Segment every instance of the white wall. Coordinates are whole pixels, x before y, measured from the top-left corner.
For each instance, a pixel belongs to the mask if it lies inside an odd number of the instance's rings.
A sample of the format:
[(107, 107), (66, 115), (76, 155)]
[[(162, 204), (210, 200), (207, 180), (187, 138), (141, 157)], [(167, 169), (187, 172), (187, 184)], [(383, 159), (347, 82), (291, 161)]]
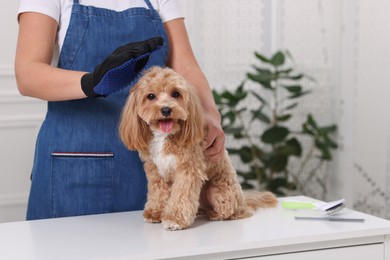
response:
[[(289, 48), (302, 70), (315, 77), (318, 81), (314, 94), (309, 97), (297, 115), (302, 116), (310, 110), (325, 123), (337, 123), (339, 129), (337, 138), (340, 145), (333, 163), (324, 168), (321, 173), (328, 185), (327, 199), (346, 197), (348, 206), (380, 216), (390, 218), (390, 121), (387, 113), (390, 109), (390, 76), (388, 72), (390, 57), (390, 39), (389, 26), (390, 0), (243, 0), (178, 0), (186, 16), (186, 23), (195, 53), (213, 88), (234, 87), (239, 84), (254, 61), (254, 50), (270, 53), (280, 48)], [(14, 78), (13, 63), (17, 34), (16, 12), (19, 1), (9, 1), (0, 8), (0, 33), (3, 37), (0, 46), (0, 146), (0, 222), (24, 219), (36, 135), (45, 110), (45, 103), (18, 95)], [(313, 195), (317, 192), (313, 182)]]
[(336, 113), (340, 115), (338, 119), (343, 127), (339, 137), (345, 145), (339, 154), (338, 182), (340, 191), (348, 191), (349, 200), (353, 202), (353, 208), (390, 219), (390, 129), (388, 112), (390, 108), (390, 76), (389, 72), (390, 50), (390, 37), (389, 30), (390, 18), (387, 14), (390, 10), (390, 2), (386, 0), (375, 0), (371, 1), (365, 0), (355, 1), (351, 0), (343, 2), (343, 23), (347, 29), (343, 31), (342, 40), (343, 45), (342, 60), (342, 73), (338, 100), (340, 105)]

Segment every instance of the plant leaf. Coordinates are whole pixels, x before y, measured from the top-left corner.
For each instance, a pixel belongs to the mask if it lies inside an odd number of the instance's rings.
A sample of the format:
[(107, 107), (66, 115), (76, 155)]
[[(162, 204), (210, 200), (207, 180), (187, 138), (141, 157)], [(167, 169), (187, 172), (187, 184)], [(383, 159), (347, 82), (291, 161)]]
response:
[(316, 143), (316, 147), (320, 150), (321, 154), (321, 159), (326, 160), (331, 160), (332, 158), (329, 150), (327, 146), (321, 143), (317, 142)]
[(306, 75), (302, 74), (297, 74), (299, 75), (282, 75), (281, 78), (286, 79), (293, 80), (297, 81), (295, 80), (300, 80)]
[(288, 74), (293, 71), (293, 68), (288, 68), (290, 69), (278, 70), (279, 75), (280, 74)]
[(228, 112), (224, 115), (224, 116), (228, 118), (230, 122), (230, 125), (234, 124), (236, 117), (236, 113), (232, 112), (234, 111), (230, 111)]
[(260, 82), (269, 82), (273, 80), (275, 80), (276, 77), (277, 76), (270, 71), (268, 70), (263, 70), (261, 71), (257, 71), (257, 73), (255, 74), (249, 73), (252, 75)]
[(275, 154), (271, 159), (269, 162), (270, 168), (271, 166), (272, 171), (276, 172), (280, 172), (284, 170), (286, 168), (288, 161), (288, 156), (287, 156), (283, 154)]
[(284, 52), (278, 51), (276, 54), (275, 53), (271, 59), (271, 61), (272, 65), (277, 66), (275, 67), (283, 65), (285, 61), (285, 55), (282, 53)]
[(291, 115), (289, 114), (285, 114), (287, 115), (282, 115), (277, 117), (277, 121), (280, 122), (284, 122), (291, 118)]
[(224, 132), (228, 134), (241, 134), (242, 130), (243, 132), (243, 127), (233, 127), (229, 126), (224, 128)]
[(251, 91), (251, 94), (255, 96), (261, 103), (266, 105), (269, 103), (257, 93), (253, 91)]
[(245, 182), (241, 183), (241, 185), (242, 189), (246, 190), (250, 190), (254, 188), (255, 187), (251, 184), (247, 182)]
[(257, 72), (259, 74), (264, 75), (270, 77), (272, 75), (272, 71), (269, 69), (261, 68), (256, 66), (252, 66)]
[(235, 154), (239, 154), (240, 149), (239, 151), (239, 149), (231, 148), (226, 148), (229, 154), (234, 155)]
[(242, 171), (238, 171), (237, 169), (237, 175), (241, 176), (246, 180), (255, 180), (257, 178), (256, 173), (252, 170), (246, 172)]
[(235, 91), (235, 93), (230, 92), (232, 91), (226, 90), (222, 92), (221, 97), (221, 103), (222, 103), (232, 108), (235, 108), (239, 102), (245, 98), (247, 93), (246, 92), (240, 93), (237, 96), (237, 91)]
[(261, 139), (263, 142), (273, 144), (281, 141), (285, 139), (290, 132), (286, 127), (278, 126), (277, 125), (268, 129), (262, 134)]
[(278, 152), (283, 154), (286, 155), (292, 155), (300, 157), (302, 154), (302, 148), (298, 140), (294, 137), (290, 139), (284, 144), (285, 145), (279, 147), (277, 150)]
[(284, 108), (284, 110), (289, 110), (293, 108), (297, 107), (298, 103), (299, 102), (296, 102)]
[(235, 95), (236, 99), (240, 100), (241, 102), (241, 100), (246, 98), (248, 92), (246, 91), (244, 91), (244, 83), (243, 81), (237, 89), (236, 88)]
[(230, 99), (235, 99), (234, 95), (228, 90), (224, 90), (226, 91), (223, 91), (221, 97), (225, 99), (232, 100)]
[(303, 96), (304, 95), (311, 93), (311, 91), (309, 90), (305, 91), (303, 91), (295, 94), (288, 97), (290, 99), (292, 99)]
[(215, 90), (212, 91), (212, 92), (215, 102), (217, 105), (222, 104), (221, 97), (221, 95)]
[(263, 55), (257, 52), (255, 52), (255, 56), (260, 60), (265, 63), (266, 63), (270, 64), (271, 62), (272, 61)]
[(329, 125), (331, 126), (320, 127), (319, 130), (324, 133), (327, 133), (328, 134), (336, 131), (337, 130), (337, 126), (335, 125)]
[(256, 119), (260, 120), (260, 121), (265, 123), (268, 124), (271, 122), (270, 118), (259, 109), (260, 110), (254, 110), (250, 111), (252, 112), (252, 121)]
[(308, 114), (307, 118), (305, 123), (303, 123), (302, 128), (303, 128), (302, 133), (308, 134), (313, 136), (317, 137), (319, 132), (318, 126), (312, 115), (313, 114)]
[(338, 148), (338, 144), (332, 140), (327, 136), (325, 138), (324, 136), (325, 142), (325, 144), (329, 147), (334, 149)]
[(268, 89), (272, 89), (271, 82), (270, 80), (265, 80), (265, 78), (263, 76), (256, 74), (247, 73), (247, 76), (250, 80), (260, 83), (264, 88)]
[(308, 114), (307, 119), (307, 123), (315, 129), (318, 129), (318, 126), (312, 114)]
[(287, 180), (284, 178), (276, 178), (272, 180), (268, 183), (267, 188), (271, 189), (272, 190), (277, 190), (281, 187), (286, 187), (287, 183)]
[(241, 160), (245, 163), (251, 162), (253, 159), (253, 155), (251, 150), (250, 147), (246, 146), (242, 146), (244, 147), (241, 147), (239, 154)]
[(302, 86), (298, 85), (294, 85), (290, 86), (282, 86), (291, 93), (294, 94), (303, 92), (302, 91)]

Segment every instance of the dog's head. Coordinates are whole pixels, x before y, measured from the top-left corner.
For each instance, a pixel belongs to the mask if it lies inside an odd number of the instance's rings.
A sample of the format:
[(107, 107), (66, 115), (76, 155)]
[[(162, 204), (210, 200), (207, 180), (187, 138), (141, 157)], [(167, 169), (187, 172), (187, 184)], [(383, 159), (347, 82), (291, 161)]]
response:
[(204, 133), (204, 126), (203, 111), (199, 99), (194, 90), (181, 76), (171, 69), (167, 68), (153, 67), (147, 70), (137, 83), (131, 90), (130, 95), (123, 110), (119, 130), (121, 139), (128, 149), (147, 152), (148, 148), (149, 142), (154, 134), (162, 133), (173, 136), (174, 142), (181, 146), (193, 145), (202, 141)]

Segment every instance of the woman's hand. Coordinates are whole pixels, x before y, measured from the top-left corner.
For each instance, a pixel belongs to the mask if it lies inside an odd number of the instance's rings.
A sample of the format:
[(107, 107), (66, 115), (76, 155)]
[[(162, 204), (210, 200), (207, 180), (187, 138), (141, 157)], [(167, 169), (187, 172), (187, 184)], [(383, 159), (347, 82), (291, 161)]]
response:
[(81, 87), (84, 93), (89, 97), (106, 96), (127, 86), (136, 78), (147, 63), (151, 54), (163, 45), (163, 38), (159, 37), (155, 37), (143, 41), (135, 42), (131, 42), (125, 45), (119, 47), (108, 56), (105, 59), (102, 63), (95, 67), (93, 72), (85, 74), (81, 79)]
[(204, 146), (204, 150), (205, 154), (210, 161), (216, 161), (220, 159), (223, 155), (225, 150), (224, 144), (225, 140), (225, 136), (220, 121), (221, 123), (220, 115), (215, 113), (213, 114), (209, 113), (205, 113), (206, 115), (206, 125), (207, 131), (206, 140)]

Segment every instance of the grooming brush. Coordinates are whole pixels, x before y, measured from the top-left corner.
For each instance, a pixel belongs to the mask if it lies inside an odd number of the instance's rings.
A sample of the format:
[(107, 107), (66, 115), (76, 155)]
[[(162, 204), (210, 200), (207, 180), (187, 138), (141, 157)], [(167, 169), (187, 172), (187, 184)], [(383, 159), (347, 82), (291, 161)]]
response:
[(332, 215), (340, 211), (345, 207), (344, 203), (345, 199), (340, 199), (340, 200), (329, 202), (310, 202), (306, 201), (290, 200), (286, 200), (281, 202), (283, 208), (288, 209), (312, 209), (319, 210), (326, 213), (326, 215)]

